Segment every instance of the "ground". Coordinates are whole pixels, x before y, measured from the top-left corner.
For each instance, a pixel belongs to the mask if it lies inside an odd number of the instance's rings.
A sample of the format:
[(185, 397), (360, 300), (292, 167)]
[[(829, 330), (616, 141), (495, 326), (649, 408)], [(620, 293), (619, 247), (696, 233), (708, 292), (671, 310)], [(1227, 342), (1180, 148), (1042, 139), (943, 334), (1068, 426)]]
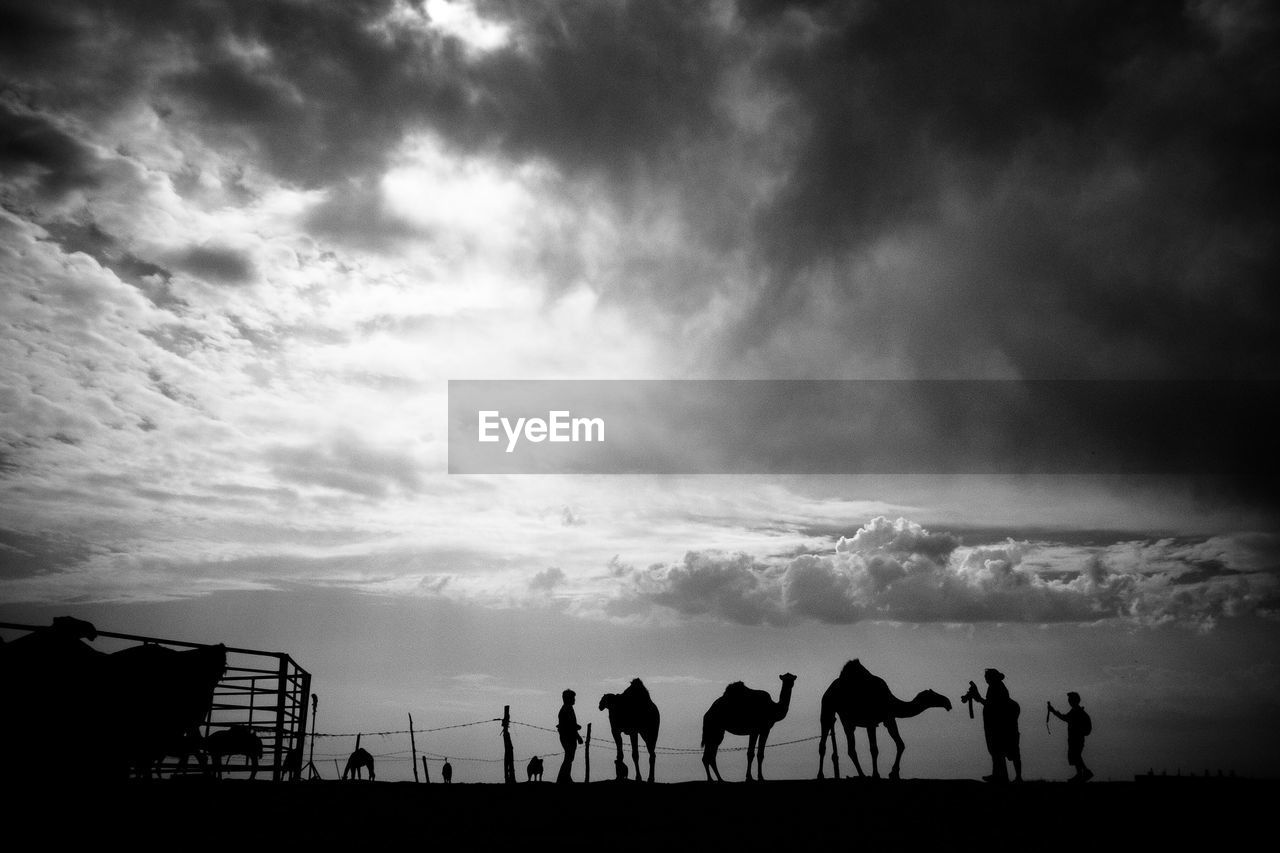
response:
[(268, 844), (320, 843), (322, 849), (352, 840), (364, 851), (406, 842), (427, 847), (448, 843), (451, 850), (561, 846), (571, 849), (845, 849), (858, 842), (885, 842), (909, 849), (925, 844), (988, 845), (1033, 850), (1141, 844), (1210, 843), (1227, 850), (1257, 838), (1271, 822), (1262, 806), (1275, 801), (1280, 782), (1183, 778), (1074, 785), (1049, 781), (997, 787), (974, 781), (773, 781), (762, 783), (691, 783), (650, 785), (638, 783), (467, 785), (349, 782), (276, 784), (269, 782), (185, 780), (125, 784), (113, 789), (30, 786), (8, 793), (7, 839), (53, 842), (128, 843), (131, 849), (180, 846), (263, 849)]

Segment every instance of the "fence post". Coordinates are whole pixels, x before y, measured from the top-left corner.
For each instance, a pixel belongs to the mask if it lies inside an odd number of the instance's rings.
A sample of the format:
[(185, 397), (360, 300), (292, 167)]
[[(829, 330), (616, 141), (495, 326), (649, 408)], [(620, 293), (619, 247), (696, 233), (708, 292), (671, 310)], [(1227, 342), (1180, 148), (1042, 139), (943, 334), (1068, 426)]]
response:
[(425, 784), (430, 784), (430, 778), (429, 774), (427, 756), (423, 755), (421, 759), (424, 781)]
[[(280, 653), (279, 660), (275, 731), (274, 764), (272, 779), (277, 782), (281, 781), (283, 763), (281, 754), (284, 740), (284, 719), (286, 702), (287, 698), (286, 694), (288, 683), (288, 656)], [(250, 681), (251, 685), (255, 685), (257, 681)], [(251, 691), (255, 692), (251, 686)]]
[(409, 722), (409, 731), (411, 739), (412, 761), (411, 763), (413, 768), (415, 784), (419, 782), (418, 767), (417, 761), (416, 744), (412, 714), (410, 712), (408, 716)]
[(588, 722), (586, 740), (584, 752), (584, 782), (590, 783), (590, 752), (592, 724)]

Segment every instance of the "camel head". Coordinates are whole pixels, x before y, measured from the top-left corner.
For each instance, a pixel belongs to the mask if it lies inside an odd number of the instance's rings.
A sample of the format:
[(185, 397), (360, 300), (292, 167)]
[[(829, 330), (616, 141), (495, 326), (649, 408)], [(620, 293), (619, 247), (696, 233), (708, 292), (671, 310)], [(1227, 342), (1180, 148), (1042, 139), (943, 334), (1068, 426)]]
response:
[(607, 710), (613, 703), (616, 698), (616, 694), (603, 694), (599, 702), (598, 710), (603, 711)]
[(791, 687), (797, 679), (796, 675), (788, 673), (778, 676), (783, 683), (784, 688)]
[(948, 698), (932, 690), (927, 689), (920, 692), (915, 698), (915, 703), (926, 708), (945, 708), (949, 713), (952, 709), (952, 703)]

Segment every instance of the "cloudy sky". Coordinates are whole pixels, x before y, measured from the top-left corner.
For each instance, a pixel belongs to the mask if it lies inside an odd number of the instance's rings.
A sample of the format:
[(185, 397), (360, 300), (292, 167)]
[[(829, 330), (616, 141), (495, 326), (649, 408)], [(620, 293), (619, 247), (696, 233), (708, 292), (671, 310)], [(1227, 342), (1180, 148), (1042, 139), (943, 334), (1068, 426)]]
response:
[[(289, 651), (315, 675), (324, 731), (394, 728), (410, 710), (422, 726), (491, 717), (509, 702), (517, 719), (551, 726), (563, 686), (580, 690), (579, 718), (604, 726), (595, 697), (641, 675), (663, 708), (671, 745), (697, 745), (700, 713), (734, 679), (776, 691), (781, 672), (799, 675), (791, 712), (774, 741), (816, 735), (817, 700), (844, 660), (858, 656), (905, 697), (927, 686), (956, 697), (987, 665), (1001, 668), (1022, 708), (1030, 776), (1065, 777), (1064, 742), (1038, 730), (1042, 701), (1078, 689), (1095, 719), (1090, 765), (1118, 779), (1148, 766), (1280, 774), (1274, 718), (1280, 711), (1280, 532), (1272, 479), (1160, 475), (452, 476), (447, 473), (448, 379), (975, 379), (1274, 380), (1280, 377), (1277, 293), (1277, 13), (1265, 2), (978, 4), (841, 2), (498, 2), (447, 0), (41, 3), (0, 0), (0, 618), (27, 622), (73, 612), (114, 630)], [(908, 775), (976, 776), (984, 761), (979, 727), (960, 712), (908, 722)], [(771, 753), (774, 775), (811, 775), (817, 751), (808, 743)], [(458, 755), (491, 755), (498, 735), (461, 733), (431, 747)], [(698, 761), (672, 758), (662, 778), (697, 778)], [(557, 749), (529, 733), (518, 755)], [(470, 779), (499, 778), (491, 765), (472, 764)]]

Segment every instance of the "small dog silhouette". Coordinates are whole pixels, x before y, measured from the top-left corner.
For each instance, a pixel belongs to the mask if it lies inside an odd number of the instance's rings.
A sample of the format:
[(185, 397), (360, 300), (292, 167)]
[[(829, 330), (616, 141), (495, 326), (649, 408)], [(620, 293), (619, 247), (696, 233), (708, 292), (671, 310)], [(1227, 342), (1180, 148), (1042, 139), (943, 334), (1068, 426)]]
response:
[(627, 781), (629, 774), (629, 770), (625, 761), (621, 760), (615, 760), (616, 781)]
[(530, 759), (527, 768), (528, 781), (542, 781), (543, 769), (543, 763), (539, 756), (535, 756)]

